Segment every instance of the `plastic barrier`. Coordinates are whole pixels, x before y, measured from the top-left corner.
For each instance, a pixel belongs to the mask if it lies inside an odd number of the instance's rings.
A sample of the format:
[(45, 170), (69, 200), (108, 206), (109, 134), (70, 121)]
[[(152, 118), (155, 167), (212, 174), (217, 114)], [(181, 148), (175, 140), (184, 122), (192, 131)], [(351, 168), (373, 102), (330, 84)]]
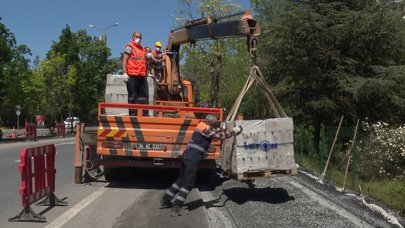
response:
[(36, 213), (31, 209), (30, 205), (45, 197), (45, 199), (35, 205), (51, 206), (49, 207), (60, 206), (66, 206), (67, 202), (61, 200), (56, 197), (54, 193), (55, 189), (55, 175), (56, 171), (54, 166), (55, 162), (55, 148), (54, 144), (53, 144), (21, 149), (20, 156), (21, 161), (19, 167), (19, 171), (21, 174), (21, 185), (19, 193), (22, 197), (22, 202), (23, 210), (17, 215), (9, 219), (10, 222), (16, 222), (20, 221), (25, 222), (46, 222), (46, 218)]
[(25, 136), (26, 140), (31, 140), (36, 141), (37, 133), (37, 127), (36, 123), (27, 123), (26, 121), (25, 126)]
[(65, 126), (64, 123), (57, 123), (56, 125), (57, 131), (57, 135), (58, 137), (62, 137), (64, 138), (66, 134), (65, 130)]

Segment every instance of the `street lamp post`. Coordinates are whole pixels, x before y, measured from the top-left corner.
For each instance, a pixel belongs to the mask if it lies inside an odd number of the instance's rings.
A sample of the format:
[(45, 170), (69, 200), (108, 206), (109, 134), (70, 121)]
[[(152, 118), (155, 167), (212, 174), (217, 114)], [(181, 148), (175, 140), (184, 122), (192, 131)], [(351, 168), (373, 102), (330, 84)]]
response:
[(107, 43), (106, 30), (115, 26), (117, 26), (120, 24), (118, 23), (113, 23), (115, 24), (105, 27), (103, 27), (101, 28), (91, 24), (90, 23), (89, 27), (97, 29), (100, 29), (101, 30), (101, 34), (99, 38), (100, 41), (104, 41), (102, 42), (106, 45)]

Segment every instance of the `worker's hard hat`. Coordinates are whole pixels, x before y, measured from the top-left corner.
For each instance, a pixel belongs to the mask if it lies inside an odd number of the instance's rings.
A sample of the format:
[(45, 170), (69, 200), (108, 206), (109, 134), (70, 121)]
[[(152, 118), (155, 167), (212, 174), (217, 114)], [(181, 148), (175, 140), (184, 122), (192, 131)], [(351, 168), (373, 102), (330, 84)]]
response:
[(220, 127), (221, 123), (214, 114), (208, 114), (206, 117), (204, 122), (211, 126), (212, 127)]
[(156, 41), (158, 42), (155, 42), (155, 46), (161, 47), (162, 45), (160, 41)]

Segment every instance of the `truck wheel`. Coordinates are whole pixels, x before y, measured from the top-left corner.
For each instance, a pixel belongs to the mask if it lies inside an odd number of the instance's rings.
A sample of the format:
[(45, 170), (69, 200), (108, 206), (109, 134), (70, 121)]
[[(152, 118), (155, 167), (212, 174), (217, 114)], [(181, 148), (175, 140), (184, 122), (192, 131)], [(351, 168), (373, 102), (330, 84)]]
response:
[(120, 168), (105, 167), (104, 165), (104, 174), (105, 180), (110, 181), (116, 179), (117, 179), (119, 171), (118, 173), (118, 169)]
[(96, 145), (94, 145), (88, 144), (83, 147), (83, 151), (84, 151), (82, 160), (83, 162), (83, 166), (87, 175), (93, 179), (98, 179), (102, 177), (103, 175), (103, 170), (101, 170), (99, 164), (100, 156), (96, 154)]

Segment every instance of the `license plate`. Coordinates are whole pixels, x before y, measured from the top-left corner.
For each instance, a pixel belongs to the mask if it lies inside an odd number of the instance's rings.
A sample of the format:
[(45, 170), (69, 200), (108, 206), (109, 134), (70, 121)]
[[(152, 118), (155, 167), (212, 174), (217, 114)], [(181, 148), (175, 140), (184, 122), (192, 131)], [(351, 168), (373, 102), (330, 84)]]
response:
[(153, 143), (137, 143), (135, 144), (133, 149), (140, 150), (161, 150), (161, 151), (165, 150), (165, 144)]

